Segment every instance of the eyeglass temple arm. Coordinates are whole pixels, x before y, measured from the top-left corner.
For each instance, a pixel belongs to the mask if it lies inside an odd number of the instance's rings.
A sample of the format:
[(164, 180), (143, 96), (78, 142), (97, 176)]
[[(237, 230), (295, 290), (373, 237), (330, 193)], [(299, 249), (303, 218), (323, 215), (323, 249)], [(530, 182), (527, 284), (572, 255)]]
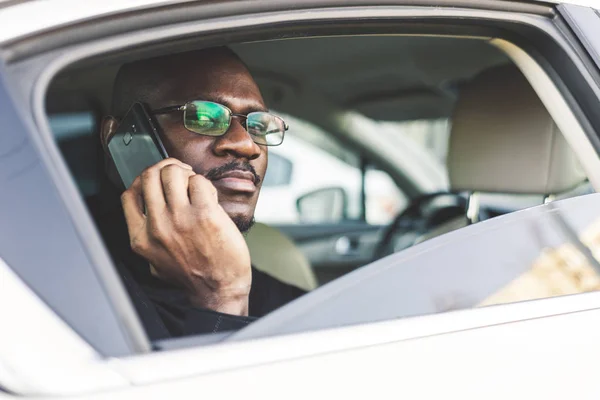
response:
[(181, 111), (185, 110), (185, 105), (179, 105), (175, 106), (171, 106), (162, 108), (155, 110), (151, 112), (156, 115), (169, 113), (177, 111)]

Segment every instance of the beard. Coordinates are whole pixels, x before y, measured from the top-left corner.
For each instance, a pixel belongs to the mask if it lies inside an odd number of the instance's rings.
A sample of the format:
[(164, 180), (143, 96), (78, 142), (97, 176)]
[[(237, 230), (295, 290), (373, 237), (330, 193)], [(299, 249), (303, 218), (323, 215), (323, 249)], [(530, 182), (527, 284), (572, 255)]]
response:
[[(262, 180), (262, 179), (256, 172), (255, 168), (248, 162), (243, 162), (235, 160), (215, 168), (208, 171), (204, 176), (211, 181), (217, 180), (223, 176), (226, 172), (238, 170), (250, 172), (254, 175), (254, 183), (258, 188)], [(240, 232), (244, 234), (248, 232), (255, 222), (254, 216), (250, 217), (237, 216), (231, 217), (232, 220), (239, 230)]]
[(244, 217), (237, 216), (232, 218), (232, 220), (237, 227), (240, 232), (244, 234), (248, 232), (252, 227), (254, 225), (255, 221), (254, 217), (252, 217), (248, 218)]

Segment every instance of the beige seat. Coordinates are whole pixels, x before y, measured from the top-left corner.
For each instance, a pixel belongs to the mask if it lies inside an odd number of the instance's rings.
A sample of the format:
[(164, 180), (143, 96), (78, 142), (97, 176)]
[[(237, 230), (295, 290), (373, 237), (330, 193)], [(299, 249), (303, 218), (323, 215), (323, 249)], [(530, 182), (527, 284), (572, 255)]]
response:
[[(556, 195), (573, 189), (585, 181), (586, 177), (571, 149), (539, 98), (525, 78), (514, 65), (492, 68), (480, 74), (462, 89), (454, 114), (447, 161), (451, 190), (455, 192), (463, 191), (487, 193)], [(435, 228), (418, 240), (423, 241), (467, 225), (467, 217), (460, 217)]]
[(305, 290), (309, 291), (317, 287), (317, 281), (309, 262), (302, 252), (301, 252), (290, 238), (277, 229), (261, 223), (256, 223), (246, 235), (246, 241), (248, 245), (253, 265), (258, 269), (286, 283), (294, 285)]

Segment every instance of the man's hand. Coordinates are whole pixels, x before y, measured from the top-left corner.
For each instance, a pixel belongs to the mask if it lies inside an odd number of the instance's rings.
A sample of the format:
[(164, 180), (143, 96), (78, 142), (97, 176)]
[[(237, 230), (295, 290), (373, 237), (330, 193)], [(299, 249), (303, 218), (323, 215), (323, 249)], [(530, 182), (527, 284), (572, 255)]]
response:
[(211, 182), (201, 175), (193, 173), (192, 167), (170, 157), (145, 170), (121, 196), (132, 249), (151, 263), (159, 277), (180, 287), (186, 291), (192, 304), (217, 311), (237, 315), (248, 315), (248, 297), (251, 285), (251, 265), (249, 252), (243, 237), (234, 223), (218, 203), (217, 191)]

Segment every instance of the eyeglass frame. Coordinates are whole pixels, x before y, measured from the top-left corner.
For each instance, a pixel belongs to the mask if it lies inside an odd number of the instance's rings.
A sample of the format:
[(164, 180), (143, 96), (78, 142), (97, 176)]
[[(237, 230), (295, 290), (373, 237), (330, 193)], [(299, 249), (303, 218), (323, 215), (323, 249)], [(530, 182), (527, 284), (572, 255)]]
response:
[[(231, 109), (225, 105), (218, 103), (206, 100), (191, 100), (182, 105), (178, 105), (170, 106), (165, 107), (154, 110), (149, 110), (152, 115), (160, 115), (172, 113), (178, 111), (185, 111), (188, 104), (190, 104), (194, 101), (199, 101), (216, 104), (224, 108), (229, 111), (230, 117), (230, 124), (227, 130), (223, 134), (216, 136), (208, 135), (204, 135), (211, 137), (222, 137), (228, 132), (231, 127), (231, 121), (234, 117), (243, 118), (247, 120), (249, 114), (256, 112), (261, 112), (266, 113), (272, 115), (277, 118), (281, 119), (284, 125), (284, 130), (282, 133), (282, 138), (281, 143), (275, 145), (271, 145), (264, 143), (258, 143), (253, 140), (253, 142), (259, 145), (269, 146), (271, 147), (278, 146), (282, 144), (285, 137), (285, 132), (289, 130), (289, 126), (282, 118), (275, 115), (267, 111), (254, 111), (247, 114), (246, 115), (233, 113)], [(195, 132), (187, 128), (184, 122), (184, 127), (189, 131), (197, 134), (202, 135), (201, 133)], [(244, 123), (244, 128), (252, 137), (253, 135), (248, 131), (247, 127), (247, 123)]]

